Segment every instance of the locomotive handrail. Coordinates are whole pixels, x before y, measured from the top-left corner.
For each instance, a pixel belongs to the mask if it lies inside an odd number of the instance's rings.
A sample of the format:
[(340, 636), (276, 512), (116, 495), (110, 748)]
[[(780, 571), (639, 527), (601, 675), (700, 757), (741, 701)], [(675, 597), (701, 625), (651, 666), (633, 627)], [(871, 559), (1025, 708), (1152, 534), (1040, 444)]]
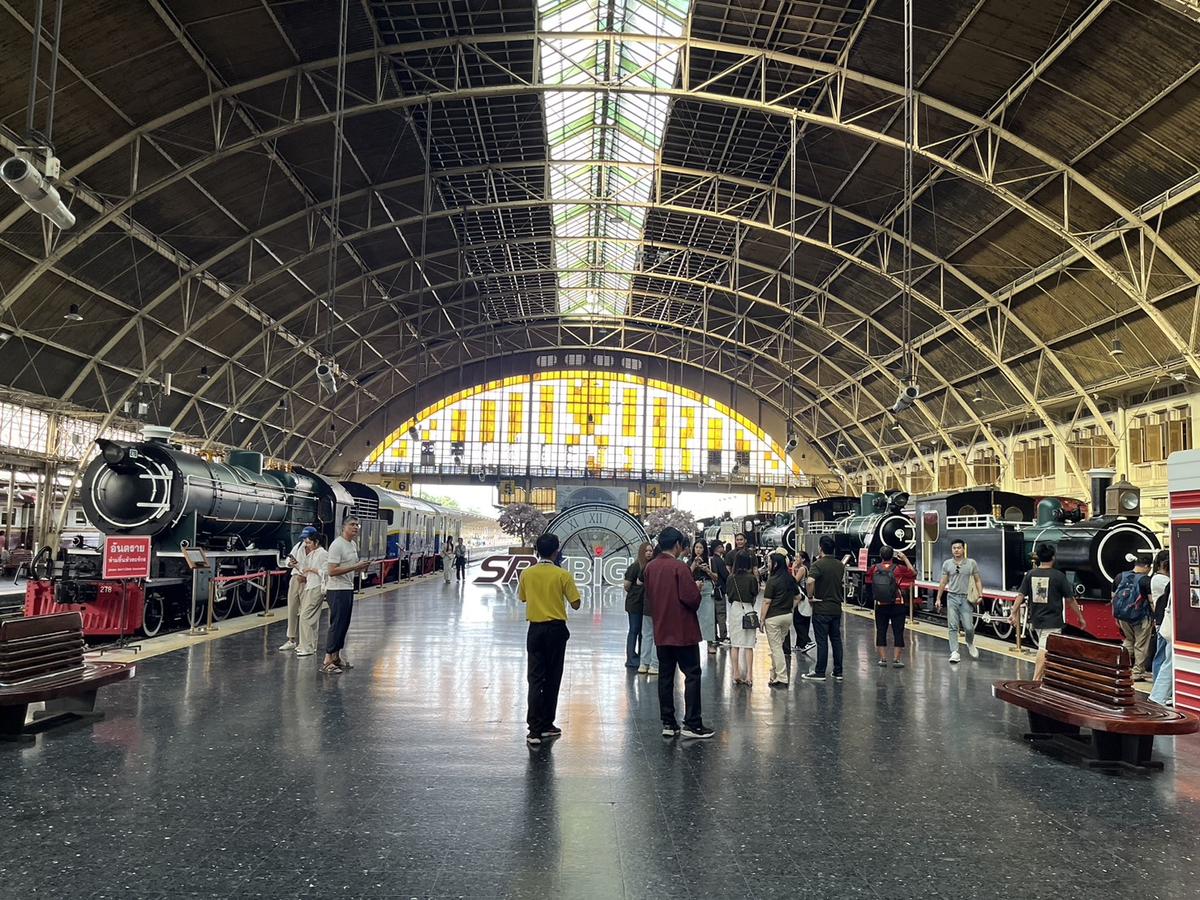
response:
[(833, 533), (836, 529), (839, 520), (830, 520), (821, 522), (814, 522), (804, 525), (804, 530), (810, 534), (820, 534)]
[(992, 528), (999, 527), (1000, 523), (990, 514), (966, 514), (946, 517), (946, 525), (948, 529), (971, 528)]

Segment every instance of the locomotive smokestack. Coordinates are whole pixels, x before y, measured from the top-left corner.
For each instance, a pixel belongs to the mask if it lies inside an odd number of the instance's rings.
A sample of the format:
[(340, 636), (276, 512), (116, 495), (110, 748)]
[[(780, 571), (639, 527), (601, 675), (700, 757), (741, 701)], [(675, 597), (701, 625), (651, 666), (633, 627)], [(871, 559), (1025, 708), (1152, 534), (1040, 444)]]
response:
[(143, 426), (142, 433), (143, 441), (165, 444), (169, 443), (173, 435), (173, 429), (167, 426), (150, 425), (148, 424)]
[(1091, 489), (1090, 508), (1090, 515), (1094, 517), (1106, 514), (1105, 503), (1107, 490), (1111, 485), (1116, 474), (1113, 469), (1096, 468), (1088, 471)]

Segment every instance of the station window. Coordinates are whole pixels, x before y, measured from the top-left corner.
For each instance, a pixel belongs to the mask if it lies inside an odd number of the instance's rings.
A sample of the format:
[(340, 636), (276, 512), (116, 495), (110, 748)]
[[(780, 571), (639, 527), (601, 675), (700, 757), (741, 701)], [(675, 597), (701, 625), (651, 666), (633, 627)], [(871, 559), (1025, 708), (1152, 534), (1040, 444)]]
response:
[(1001, 466), (1000, 461), (995, 451), (989, 450), (975, 452), (972, 462), (974, 477), (977, 484), (982, 485), (999, 484), (1001, 477)]

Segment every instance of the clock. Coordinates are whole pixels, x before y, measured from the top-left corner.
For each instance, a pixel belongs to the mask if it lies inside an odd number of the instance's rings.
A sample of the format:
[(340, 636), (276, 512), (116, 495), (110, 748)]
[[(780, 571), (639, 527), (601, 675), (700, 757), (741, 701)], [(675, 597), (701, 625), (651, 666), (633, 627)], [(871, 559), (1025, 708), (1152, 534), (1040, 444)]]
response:
[(559, 539), (565, 567), (580, 579), (590, 583), (597, 580), (610, 584), (619, 584), (626, 569), (636, 556), (639, 546), (650, 539), (641, 523), (627, 512), (617, 507), (601, 503), (586, 503), (571, 508), (557, 515), (548, 525), (547, 532), (555, 534)]

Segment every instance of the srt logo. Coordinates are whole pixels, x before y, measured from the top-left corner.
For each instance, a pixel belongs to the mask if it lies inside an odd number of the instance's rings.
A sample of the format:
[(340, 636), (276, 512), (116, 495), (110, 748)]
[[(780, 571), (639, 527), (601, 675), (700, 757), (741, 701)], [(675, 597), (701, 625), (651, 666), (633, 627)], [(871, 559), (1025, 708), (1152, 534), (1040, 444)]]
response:
[[(562, 567), (570, 573), (579, 586), (603, 584), (621, 584), (624, 573), (633, 560), (627, 556), (615, 556), (605, 559), (574, 556), (565, 556), (562, 561)], [(535, 556), (494, 555), (485, 558), (480, 565), (480, 575), (475, 578), (474, 583), (483, 585), (514, 584), (519, 580), (520, 573), (538, 562)]]

